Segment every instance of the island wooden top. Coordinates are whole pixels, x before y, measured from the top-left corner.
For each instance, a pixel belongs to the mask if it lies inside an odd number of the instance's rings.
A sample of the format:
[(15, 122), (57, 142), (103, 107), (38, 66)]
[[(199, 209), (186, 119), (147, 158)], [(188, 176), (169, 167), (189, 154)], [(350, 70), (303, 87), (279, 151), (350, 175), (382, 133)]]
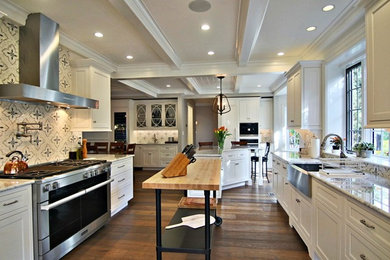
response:
[(161, 171), (157, 173), (142, 183), (142, 188), (147, 189), (155, 189), (178, 190), (219, 190), (220, 186), (221, 164), (221, 158), (197, 158), (196, 162), (188, 165), (187, 168), (187, 175), (178, 177), (166, 178), (162, 176)]

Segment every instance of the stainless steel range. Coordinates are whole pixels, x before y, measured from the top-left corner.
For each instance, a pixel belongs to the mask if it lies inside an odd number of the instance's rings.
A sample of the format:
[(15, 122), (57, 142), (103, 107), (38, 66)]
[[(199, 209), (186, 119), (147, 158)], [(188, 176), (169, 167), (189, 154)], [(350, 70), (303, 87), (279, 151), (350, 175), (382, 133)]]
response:
[(1, 173), (0, 178), (23, 178), (34, 179), (33, 190), (33, 204), (34, 250), (35, 259), (59, 259), (91, 235), (108, 221), (110, 217), (110, 170), (111, 163), (103, 160), (65, 160), (57, 162), (34, 166), (16, 174), (7, 174)]

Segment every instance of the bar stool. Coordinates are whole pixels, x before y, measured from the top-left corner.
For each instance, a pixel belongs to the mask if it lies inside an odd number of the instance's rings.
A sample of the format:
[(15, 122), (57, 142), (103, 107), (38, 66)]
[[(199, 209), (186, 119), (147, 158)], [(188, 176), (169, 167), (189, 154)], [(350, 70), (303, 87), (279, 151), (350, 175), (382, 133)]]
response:
[[(267, 179), (268, 183), (270, 183), (268, 176), (267, 161), (268, 163), (268, 156), (270, 149), (270, 143), (268, 142), (266, 142), (266, 147), (264, 156), (262, 158), (262, 169), (263, 176), (264, 178), (264, 174)], [(264, 163), (265, 165), (265, 170), (264, 167)]]
[(257, 156), (251, 156), (251, 178), (253, 178), (254, 183), (256, 180), (256, 163), (259, 162), (259, 157)]

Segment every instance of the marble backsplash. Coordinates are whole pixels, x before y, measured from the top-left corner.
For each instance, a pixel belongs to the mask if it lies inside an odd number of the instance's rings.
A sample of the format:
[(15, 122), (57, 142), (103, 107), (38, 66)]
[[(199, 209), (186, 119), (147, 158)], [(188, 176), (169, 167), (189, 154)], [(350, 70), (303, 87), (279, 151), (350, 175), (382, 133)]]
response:
[[(7, 159), (4, 155), (13, 150), (21, 150), (29, 159), (29, 164), (35, 164), (50, 161), (64, 159), (68, 157), (68, 152), (76, 148), (81, 137), (81, 132), (72, 132), (70, 129), (71, 124), (70, 111), (49, 106), (27, 103), (0, 101), (0, 157), (1, 169)], [(3, 17), (0, 21), (0, 83), (19, 83), (19, 27)], [(59, 70), (60, 91), (68, 93), (71, 88), (71, 79), (70, 56), (69, 50), (60, 45), (59, 61), (60, 59)], [(44, 128), (40, 131), (29, 131), (32, 135), (32, 143), (29, 137), (16, 138), (17, 124), (22, 122), (29, 123), (35, 123), (42, 122)]]
[[(168, 141), (168, 137), (174, 137), (175, 142), (176, 141), (178, 140), (178, 130), (136, 130), (135, 133), (136, 139), (136, 143), (143, 144), (148, 144), (152, 143), (163, 144), (167, 141)], [(157, 141), (155, 143), (155, 137)]]

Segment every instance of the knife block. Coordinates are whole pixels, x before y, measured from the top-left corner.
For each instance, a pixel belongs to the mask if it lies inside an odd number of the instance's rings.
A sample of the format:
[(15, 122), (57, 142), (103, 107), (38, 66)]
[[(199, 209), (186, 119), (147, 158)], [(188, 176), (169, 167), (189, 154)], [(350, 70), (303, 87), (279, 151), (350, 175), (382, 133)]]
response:
[(187, 165), (189, 164), (190, 160), (182, 153), (178, 153), (171, 161), (162, 171), (161, 173), (164, 177), (169, 178), (174, 177), (183, 176), (187, 175)]

